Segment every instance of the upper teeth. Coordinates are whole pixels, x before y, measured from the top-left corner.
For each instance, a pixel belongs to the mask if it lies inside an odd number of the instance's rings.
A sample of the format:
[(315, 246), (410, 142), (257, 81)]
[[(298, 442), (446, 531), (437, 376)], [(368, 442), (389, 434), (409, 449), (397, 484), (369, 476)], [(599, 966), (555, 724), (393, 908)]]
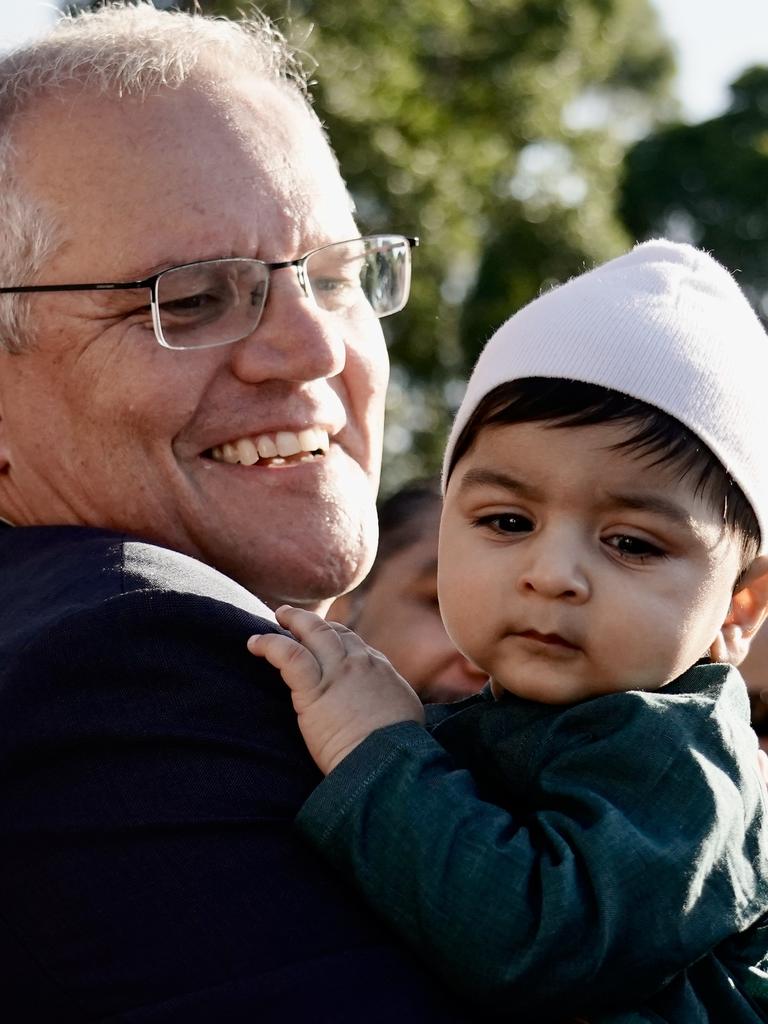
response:
[(245, 437), (211, 448), (211, 455), (214, 460), (232, 464), (253, 465), (261, 459), (283, 458), (301, 453), (310, 453), (318, 450), (327, 451), (329, 447), (329, 437), (326, 430), (313, 426), (296, 433), (289, 431), (280, 431), (272, 435), (263, 435), (256, 437)]

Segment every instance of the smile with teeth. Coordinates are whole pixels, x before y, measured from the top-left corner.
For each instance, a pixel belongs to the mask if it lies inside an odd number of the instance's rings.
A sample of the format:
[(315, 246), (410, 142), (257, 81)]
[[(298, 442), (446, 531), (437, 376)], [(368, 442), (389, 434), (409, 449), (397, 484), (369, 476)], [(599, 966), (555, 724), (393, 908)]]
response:
[(291, 431), (279, 431), (274, 434), (266, 434), (253, 437), (243, 437), (210, 449), (210, 456), (214, 461), (249, 466), (262, 462), (270, 466), (284, 465), (288, 463), (311, 461), (327, 452), (330, 444), (328, 432), (320, 427), (310, 427), (296, 433)]

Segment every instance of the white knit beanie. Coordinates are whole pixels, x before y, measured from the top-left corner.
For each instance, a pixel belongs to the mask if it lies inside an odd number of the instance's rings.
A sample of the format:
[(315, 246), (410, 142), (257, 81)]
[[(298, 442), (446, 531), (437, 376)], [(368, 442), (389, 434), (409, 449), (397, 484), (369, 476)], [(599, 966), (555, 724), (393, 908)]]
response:
[(749, 303), (731, 275), (709, 255), (689, 245), (656, 239), (636, 246), (632, 251), (541, 295), (510, 318), (490, 339), (477, 361), (449, 435), (443, 465), (444, 487), (454, 446), (461, 431), (482, 398), (501, 383), (531, 377), (569, 379), (604, 386), (659, 408), (686, 426), (710, 448), (749, 500), (760, 526), (763, 552), (768, 551), (768, 337)]

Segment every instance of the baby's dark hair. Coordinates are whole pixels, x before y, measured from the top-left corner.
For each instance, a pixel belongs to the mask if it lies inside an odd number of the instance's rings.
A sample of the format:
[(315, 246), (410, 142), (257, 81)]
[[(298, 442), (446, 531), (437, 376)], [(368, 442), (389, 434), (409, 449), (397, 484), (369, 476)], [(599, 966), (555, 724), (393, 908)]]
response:
[(616, 422), (627, 424), (632, 433), (616, 447), (655, 457), (651, 464), (677, 466), (681, 479), (693, 473), (694, 492), (705, 499), (722, 515), (723, 521), (741, 546), (741, 575), (748, 568), (760, 549), (760, 529), (754, 511), (742, 491), (707, 445), (675, 418), (646, 403), (602, 386), (571, 380), (532, 377), (506, 382), (492, 390), (480, 401), (457, 438), (446, 473), (446, 483), (460, 459), (469, 451), (481, 430), (487, 426), (546, 421), (555, 427), (574, 427)]

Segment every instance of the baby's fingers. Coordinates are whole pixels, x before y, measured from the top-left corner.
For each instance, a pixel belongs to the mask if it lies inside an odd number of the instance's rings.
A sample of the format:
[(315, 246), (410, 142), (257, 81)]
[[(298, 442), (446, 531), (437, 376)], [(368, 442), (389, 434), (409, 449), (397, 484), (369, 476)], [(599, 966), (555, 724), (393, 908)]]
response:
[(279, 670), (286, 684), (294, 691), (308, 691), (318, 686), (321, 678), (320, 668), (317, 661), (311, 653), (297, 641), (292, 638), (279, 634), (257, 634), (250, 637), (247, 642), (248, 649), (252, 654), (262, 657)]
[(339, 637), (339, 631), (349, 632), (346, 628), (335, 623), (329, 623), (313, 612), (287, 605), (277, 608), (276, 617), (279, 624), (292, 633), (314, 656), (323, 665), (332, 665), (345, 654), (344, 644)]

